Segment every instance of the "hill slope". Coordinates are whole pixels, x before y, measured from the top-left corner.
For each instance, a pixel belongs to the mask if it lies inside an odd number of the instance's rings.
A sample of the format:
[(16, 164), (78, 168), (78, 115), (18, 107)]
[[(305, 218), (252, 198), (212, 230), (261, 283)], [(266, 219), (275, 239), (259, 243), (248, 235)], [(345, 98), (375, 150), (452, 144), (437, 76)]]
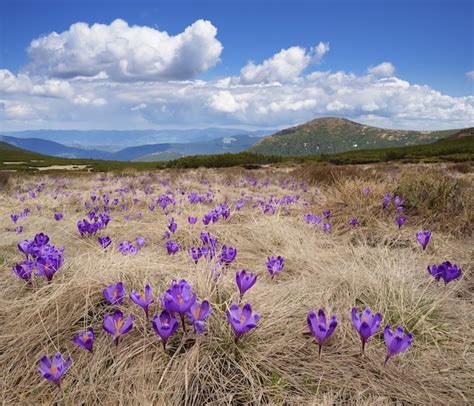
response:
[(371, 149), (430, 143), (451, 135), (460, 130), (432, 131), (416, 131), (384, 129), (365, 125), (341, 118), (328, 117), (316, 119), (298, 126), (285, 129), (263, 139), (249, 149), (250, 152), (273, 155), (292, 156), (318, 155), (364, 149)]

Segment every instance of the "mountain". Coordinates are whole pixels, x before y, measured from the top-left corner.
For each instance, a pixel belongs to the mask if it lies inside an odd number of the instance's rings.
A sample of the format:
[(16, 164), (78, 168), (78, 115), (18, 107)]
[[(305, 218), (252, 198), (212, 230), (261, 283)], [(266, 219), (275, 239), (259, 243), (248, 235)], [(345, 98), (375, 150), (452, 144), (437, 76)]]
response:
[(53, 141), (67, 146), (92, 149), (102, 150), (110, 152), (115, 152), (121, 149), (134, 146), (167, 143), (181, 143), (200, 142), (212, 140), (221, 137), (226, 137), (244, 134), (254, 137), (261, 137), (273, 133), (273, 130), (260, 130), (252, 131), (233, 128), (206, 128), (204, 129), (168, 130), (157, 130), (153, 129), (145, 130), (34, 130), (15, 132), (4, 132), (5, 135), (11, 136), (17, 138), (39, 138), (45, 140)]
[(48, 140), (35, 138), (19, 138), (0, 135), (0, 140), (11, 145), (30, 151), (55, 157), (89, 159), (109, 160), (124, 161), (163, 161), (189, 155), (218, 154), (229, 152), (234, 153), (244, 151), (257, 142), (259, 138), (244, 134), (239, 135), (227, 136), (200, 142), (178, 143), (165, 143), (141, 145), (125, 148), (115, 152), (95, 149), (89, 149), (82, 147), (72, 147)]
[(47, 140), (35, 138), (19, 138), (8, 136), (0, 135), (0, 141), (4, 142), (22, 149), (37, 153), (59, 157), (70, 158), (110, 159), (113, 159), (111, 153), (99, 150), (65, 146), (65, 145), (55, 142)]
[(459, 131), (453, 134), (446, 138), (451, 140), (464, 139), (468, 137), (474, 137), (474, 127), (470, 127)]
[(449, 136), (460, 130), (430, 131), (418, 131), (386, 129), (364, 125), (346, 119), (330, 117), (316, 119), (306, 123), (280, 131), (262, 139), (247, 151), (251, 152), (271, 155), (290, 156), (300, 156), (326, 154), (365, 149), (372, 149), (410, 145), (426, 144)]

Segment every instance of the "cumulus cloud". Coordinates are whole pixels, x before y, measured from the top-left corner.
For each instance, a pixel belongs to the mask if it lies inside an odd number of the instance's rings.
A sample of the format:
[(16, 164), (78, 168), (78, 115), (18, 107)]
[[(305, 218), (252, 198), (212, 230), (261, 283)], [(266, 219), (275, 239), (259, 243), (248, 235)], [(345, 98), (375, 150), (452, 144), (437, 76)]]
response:
[(240, 111), (244, 111), (248, 105), (246, 101), (239, 101), (228, 91), (221, 91), (216, 94), (211, 96), (209, 102), (210, 105), (215, 111), (229, 113), (234, 113)]
[(368, 72), (368, 73), (372, 75), (384, 77), (388, 77), (393, 76), (395, 72), (395, 68), (393, 64), (389, 62), (384, 62), (378, 65), (369, 67)]
[(474, 70), (473, 70), (466, 72), (466, 77), (472, 80), (474, 80)]
[(49, 77), (67, 79), (78, 77), (107, 77), (116, 81), (165, 80), (179, 80), (191, 78), (198, 74), (206, 71), (218, 63), (223, 47), (216, 37), (218, 31), (209, 21), (199, 20), (186, 28), (183, 32), (173, 36), (153, 28), (144, 26), (129, 26), (124, 20), (118, 19), (109, 25), (101, 24), (90, 25), (80, 22), (71, 25), (69, 29), (59, 34), (54, 32), (33, 40), (28, 49), (30, 63), (27, 69), (30, 73), (43, 74)]
[(297, 46), (282, 50), (268, 59), (264, 60), (261, 64), (257, 64), (250, 62), (240, 70), (240, 81), (245, 84), (280, 82), (293, 82), (297, 80), (303, 71), (312, 63), (316, 63), (320, 62), (322, 58), (329, 50), (329, 43), (324, 43), (320, 42), (317, 46), (308, 50), (304, 48)]
[(241, 69), (240, 75), (207, 80), (197, 80), (192, 76), (207, 69), (218, 61), (222, 48), (211, 23), (200, 20), (175, 36), (147, 27), (128, 26), (124, 21), (118, 20), (109, 25), (77, 23), (64, 33), (48, 35), (33, 41), (30, 50), (31, 63), (17, 75), (0, 68), (0, 122), (4, 130), (44, 128), (85, 129), (89, 128), (128, 129), (141, 128), (229, 126), (273, 128), (290, 126), (322, 116), (335, 115), (374, 125), (394, 128), (425, 129), (457, 128), (472, 125), (474, 118), (474, 96), (452, 97), (429, 87), (414, 84), (395, 76), (395, 67), (388, 61), (369, 68), (366, 74), (359, 75), (343, 71), (308, 71), (311, 65), (316, 66), (329, 50), (329, 43), (321, 43), (310, 49), (297, 46), (282, 50), (259, 64), (249, 63)]

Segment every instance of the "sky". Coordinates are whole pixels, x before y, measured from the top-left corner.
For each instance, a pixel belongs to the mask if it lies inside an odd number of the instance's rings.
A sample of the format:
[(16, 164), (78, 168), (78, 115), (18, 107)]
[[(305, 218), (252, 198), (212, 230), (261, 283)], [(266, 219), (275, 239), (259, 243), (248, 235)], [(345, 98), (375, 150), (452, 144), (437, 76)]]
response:
[(325, 116), (336, 116), (386, 128), (427, 129), (457, 128), (474, 125), (474, 2), (459, 0), (306, 0), (221, 0), (217, 1), (185, 0), (90, 0), (0, 0), (0, 131), (35, 129), (120, 129), (234, 127), (253, 129), (282, 128)]

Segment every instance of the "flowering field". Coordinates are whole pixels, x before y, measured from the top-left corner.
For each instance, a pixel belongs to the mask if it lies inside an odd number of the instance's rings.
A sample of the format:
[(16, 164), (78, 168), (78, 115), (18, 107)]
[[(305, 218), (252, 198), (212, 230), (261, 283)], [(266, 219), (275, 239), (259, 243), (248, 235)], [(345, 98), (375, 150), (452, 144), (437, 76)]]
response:
[(13, 175), (0, 195), (1, 236), (0, 259), (0, 393), (4, 404), (174, 404), (178, 405), (223, 404), (468, 404), (474, 401), (472, 236), (473, 192), (472, 172), (453, 167), (379, 166), (328, 174), (310, 168), (284, 168), (169, 171), (95, 174)]

